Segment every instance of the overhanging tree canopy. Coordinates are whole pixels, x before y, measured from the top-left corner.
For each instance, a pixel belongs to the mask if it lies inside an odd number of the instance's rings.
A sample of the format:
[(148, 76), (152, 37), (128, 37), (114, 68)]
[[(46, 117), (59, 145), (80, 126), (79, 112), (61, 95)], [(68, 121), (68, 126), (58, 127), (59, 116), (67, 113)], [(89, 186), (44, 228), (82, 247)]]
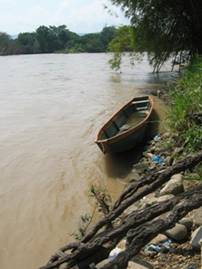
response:
[(161, 66), (163, 62), (167, 60), (170, 56), (174, 56), (180, 63), (195, 54), (202, 54), (202, 2), (198, 0), (119, 0), (110, 0), (113, 4), (121, 6), (125, 13), (130, 18), (132, 26), (135, 28), (135, 51), (140, 52), (147, 51), (154, 66), (158, 70)]

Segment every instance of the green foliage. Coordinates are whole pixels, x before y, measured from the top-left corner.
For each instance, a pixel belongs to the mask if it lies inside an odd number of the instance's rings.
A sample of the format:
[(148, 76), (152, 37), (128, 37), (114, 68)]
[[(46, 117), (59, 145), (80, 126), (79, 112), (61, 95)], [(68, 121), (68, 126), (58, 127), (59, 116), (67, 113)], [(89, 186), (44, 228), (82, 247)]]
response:
[(120, 69), (122, 57), (122, 53), (116, 52), (114, 52), (113, 57), (113, 58), (109, 60), (109, 63), (112, 69), (115, 69), (113, 70), (118, 71)]
[(91, 53), (100, 52), (106, 52), (107, 50), (108, 45), (114, 37), (115, 36), (116, 28), (114, 27), (104, 27), (102, 31), (99, 33), (93, 33), (84, 35), (80, 37), (77, 41), (71, 48), (79, 48), (79, 52), (87, 52)]
[(36, 33), (20, 33), (18, 36), (17, 40), (17, 44), (18, 44), (21, 50), (24, 54), (28, 54), (37, 53), (39, 52), (39, 42), (38, 42)]
[(107, 190), (99, 186), (92, 185), (90, 189), (90, 196), (94, 198), (96, 200), (97, 208), (98, 206), (98, 211), (104, 213), (102, 214), (107, 215), (109, 212), (111, 207), (111, 203), (112, 203), (111, 197), (107, 191)]
[(14, 54), (12, 53), (18, 49), (13, 45), (15, 45), (13, 40), (12, 40), (8, 34), (1, 32), (0, 33), (0, 55)]
[(130, 26), (122, 26), (117, 29), (113, 39), (112, 40), (109, 44), (108, 47), (109, 51), (114, 52), (120, 52), (126, 51), (124, 52), (133, 51), (134, 49), (134, 29)]
[(185, 72), (182, 77), (177, 83), (170, 91), (170, 102), (169, 121), (171, 129), (179, 134), (179, 139), (181, 143), (185, 146), (186, 150), (190, 152), (198, 150), (202, 148), (202, 119), (197, 117), (197, 115), (202, 115), (202, 58), (196, 58), (192, 63), (188, 69)]
[(116, 35), (116, 31), (117, 31), (115, 27), (111, 26), (112, 27), (104, 27), (100, 34), (100, 43), (101, 43), (103, 48), (101, 48), (105, 51), (107, 51), (109, 43), (113, 40)]
[(36, 37), (38, 41), (40, 49), (40, 52), (45, 53), (51, 53), (56, 51), (59, 50), (65, 49), (68, 43), (68, 41), (76, 40), (78, 37), (78, 35), (68, 30), (65, 25), (62, 25), (57, 27), (55, 26), (50, 26), (48, 27), (44, 26), (40, 26), (36, 31)]
[(8, 34), (1, 32), (0, 33), (0, 48), (3, 49), (3, 48), (8, 46), (10, 40), (10, 36)]
[(0, 33), (0, 54), (6, 55), (11, 54), (22, 54), (45, 53), (62, 52), (66, 53), (87, 52), (106, 52), (109, 43), (115, 37), (116, 27), (105, 27), (100, 33), (96, 33), (88, 34), (81, 36), (68, 30), (65, 25), (61, 25), (57, 27), (55, 26), (40, 26), (35, 32), (31, 33), (20, 33), (17, 39), (13, 40), (5, 33)]
[(133, 28), (130, 26), (122, 26), (117, 29), (113, 39), (111, 41), (108, 46), (108, 49), (109, 51), (114, 53), (113, 56), (113, 57), (109, 62), (111, 66), (111, 68), (116, 70), (120, 69), (122, 56), (124, 52), (130, 52), (134, 51), (134, 28)]
[[(89, 192), (89, 196), (94, 198), (96, 201), (97, 208), (99, 212), (101, 212), (105, 215), (107, 215), (109, 213), (111, 206), (112, 201), (110, 196), (105, 189), (99, 186), (91, 185)], [(93, 215), (85, 214), (80, 217), (79, 229), (75, 232), (72, 234), (76, 240), (82, 240), (82, 239), (85, 235), (92, 221), (93, 217)]]
[(102, 44), (101, 46), (100, 43), (100, 34), (96, 33), (91, 33), (93, 34), (87, 34), (81, 37), (80, 39), (80, 43), (82, 46), (85, 52), (93, 52), (91, 53), (98, 52), (102, 52), (103, 50)]
[(141, 53), (147, 51), (150, 57), (150, 60), (157, 72), (164, 62), (171, 57), (173, 57), (175, 62), (182, 62), (190, 59), (191, 56), (197, 53), (202, 53), (202, 2), (197, 0), (188, 1), (180, 0), (176, 1), (154, 0), (110, 0), (113, 4), (121, 6), (125, 12), (126, 16), (130, 18), (131, 24), (135, 29), (135, 51)]

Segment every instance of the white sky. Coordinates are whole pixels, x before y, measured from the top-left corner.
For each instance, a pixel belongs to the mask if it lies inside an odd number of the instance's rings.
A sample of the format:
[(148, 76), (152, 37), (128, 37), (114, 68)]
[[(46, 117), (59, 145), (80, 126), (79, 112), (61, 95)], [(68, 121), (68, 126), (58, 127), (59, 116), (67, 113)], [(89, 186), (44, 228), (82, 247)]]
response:
[[(128, 24), (128, 20), (124, 16), (122, 12), (117, 8), (111, 5), (109, 0), (33, 0), (0, 0), (0, 31), (5, 32), (12, 35), (27, 31), (30, 32), (36, 30), (37, 27), (41, 25), (57, 25), (65, 24), (72, 31), (79, 33), (99, 32), (105, 25), (119, 25)], [(112, 15), (103, 7), (107, 5), (112, 12), (112, 13), (119, 16)]]

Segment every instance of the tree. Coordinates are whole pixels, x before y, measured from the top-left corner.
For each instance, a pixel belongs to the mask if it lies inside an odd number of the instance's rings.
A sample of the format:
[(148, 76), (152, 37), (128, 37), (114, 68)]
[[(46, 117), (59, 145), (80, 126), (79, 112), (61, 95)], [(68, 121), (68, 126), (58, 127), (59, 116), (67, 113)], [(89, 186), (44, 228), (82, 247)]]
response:
[(104, 27), (102, 31), (100, 33), (96, 33), (86, 34), (80, 37), (80, 43), (84, 51), (89, 52), (106, 52), (109, 43), (114, 37), (116, 32), (116, 28), (114, 27)]
[(78, 39), (78, 35), (68, 30), (65, 25), (62, 25), (57, 27), (55, 26), (51, 26), (47, 27), (45, 26), (41, 26), (36, 30), (37, 38), (38, 41), (40, 46), (40, 51), (43, 53), (51, 53), (60, 50), (64, 50), (67, 46), (68, 48), (68, 42), (76, 41)]
[(84, 49), (84, 51), (91, 53), (101, 52), (105, 51), (103, 50), (103, 46), (100, 40), (100, 34), (98, 33), (94, 33), (90, 34), (87, 34), (81, 37), (81, 43)]
[(38, 53), (39, 51), (39, 44), (38, 42), (36, 33), (21, 33), (18, 35), (17, 42), (21, 50), (21, 53), (27, 54)]
[(55, 26), (51, 26), (49, 27), (55, 37), (57, 41), (57, 48), (55, 49), (65, 49), (65, 47), (67, 47), (69, 42), (74, 42), (78, 40), (78, 36), (77, 34), (72, 32), (67, 29), (66, 25), (62, 25), (57, 27)]
[(39, 41), (40, 52), (45, 53), (50, 53), (54, 52), (55, 48), (57, 47), (56, 43), (57, 43), (56, 37), (53, 31), (51, 31), (51, 29), (45, 26), (40, 26), (36, 31), (37, 37), (38, 43)]
[(102, 44), (104, 52), (105, 50), (106, 52), (109, 43), (112, 41), (116, 34), (116, 28), (112, 26), (108, 27), (104, 27), (100, 34), (100, 40)]
[(139, 52), (143, 52), (147, 51), (149, 53), (151, 62), (154, 66), (155, 70), (159, 70), (163, 63), (171, 56), (175, 59), (179, 59), (179, 62), (189, 59), (196, 53), (202, 54), (202, 2), (197, 0), (179, 0), (175, 1), (157, 0), (111, 0), (113, 4), (121, 6), (124, 11), (126, 16), (130, 18), (131, 24), (135, 29), (135, 51)]
[(10, 37), (8, 34), (1, 32), (0, 33), (0, 55), (2, 55), (6, 54), (7, 50), (8, 51), (10, 43), (11, 38)]
[(121, 62), (121, 57), (123, 52), (133, 52), (134, 50), (134, 29), (130, 26), (120, 26), (116, 31), (115, 37), (114, 37), (108, 45), (108, 49), (110, 52), (114, 52), (113, 58), (109, 61), (110, 65), (111, 65), (112, 69), (118, 70), (120, 68)]

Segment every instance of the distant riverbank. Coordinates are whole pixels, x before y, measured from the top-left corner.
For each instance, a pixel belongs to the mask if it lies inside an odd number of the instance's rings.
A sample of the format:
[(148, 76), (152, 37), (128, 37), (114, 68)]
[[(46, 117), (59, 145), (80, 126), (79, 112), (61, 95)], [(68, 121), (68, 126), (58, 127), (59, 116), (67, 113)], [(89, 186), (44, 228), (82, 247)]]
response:
[(0, 32), (0, 55), (38, 54), (39, 53), (79, 53), (86, 52), (91, 53), (106, 52), (109, 44), (112, 41), (116, 34), (116, 28), (112, 26), (108, 27), (104, 27), (102, 31), (98, 33), (92, 33), (80, 35), (73, 32), (68, 29), (65, 25), (57, 26), (51, 26), (47, 27), (45, 26), (41, 26), (37, 28), (35, 32), (31, 32), (21, 33), (15, 38), (11, 38), (7, 33)]

